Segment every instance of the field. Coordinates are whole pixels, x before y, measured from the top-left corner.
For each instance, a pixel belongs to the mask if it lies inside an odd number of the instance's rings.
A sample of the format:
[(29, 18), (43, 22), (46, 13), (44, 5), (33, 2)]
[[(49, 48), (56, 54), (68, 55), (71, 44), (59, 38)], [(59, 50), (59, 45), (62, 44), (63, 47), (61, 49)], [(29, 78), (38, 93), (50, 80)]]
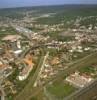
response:
[(64, 97), (69, 95), (76, 90), (75, 89), (75, 88), (67, 83), (65, 83), (65, 80), (64, 82), (65, 78), (64, 77), (64, 80), (60, 80), (55, 81), (51, 84), (47, 85), (47, 91), (56, 98), (59, 99), (57, 98), (61, 99), (64, 98)]
[(3, 39), (1, 38), (7, 35), (11, 35), (12, 34), (13, 35), (18, 33), (11, 27), (0, 27), (0, 39)]

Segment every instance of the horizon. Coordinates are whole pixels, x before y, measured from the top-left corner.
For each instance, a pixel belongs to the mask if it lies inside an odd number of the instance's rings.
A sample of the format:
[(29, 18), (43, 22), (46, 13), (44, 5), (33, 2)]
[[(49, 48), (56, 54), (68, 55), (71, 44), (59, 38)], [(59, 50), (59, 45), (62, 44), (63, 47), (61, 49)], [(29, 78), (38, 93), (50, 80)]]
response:
[(56, 4), (52, 5), (39, 5), (29, 6), (25, 6), (13, 7), (0, 8), (0, 10), (7, 9), (12, 9), (21, 8), (25, 8), (28, 7), (26, 8), (35, 7), (43, 7), (56, 6), (92, 6), (92, 5), (96, 6), (97, 4)]
[(47, 6), (62, 5), (97, 5), (97, 0), (45, 0), (47, 1), (39, 0), (32, 0), (34, 1), (30, 0), (7, 0), (9, 1), (5, 0), (0, 0), (0, 9), (7, 8), (15, 8), (24, 7), (28, 7), (43, 6)]

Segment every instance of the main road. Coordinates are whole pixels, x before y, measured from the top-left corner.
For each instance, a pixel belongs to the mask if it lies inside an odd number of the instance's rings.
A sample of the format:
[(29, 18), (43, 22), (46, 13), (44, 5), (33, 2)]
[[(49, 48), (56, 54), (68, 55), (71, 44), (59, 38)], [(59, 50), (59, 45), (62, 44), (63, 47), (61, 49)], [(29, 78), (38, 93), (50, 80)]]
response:
[(35, 88), (38, 84), (38, 80), (39, 82), (40, 76), (41, 74), (44, 69), (45, 63), (48, 57), (49, 53), (48, 50), (46, 54), (44, 57), (43, 62), (40, 68), (40, 71), (39, 71), (35, 81), (34, 84), (34, 86)]
[(40, 74), (39, 75), (40, 72), (43, 68), (43, 66), (45, 62), (48, 55), (48, 51), (46, 54), (47, 55), (42, 55), (40, 59), (39, 63), (35, 72), (33, 76), (30, 76), (29, 82), (25, 87), (19, 94), (19, 95), (16, 96), (15, 100), (29, 100), (32, 96), (36, 95), (39, 91), (36, 90), (40, 90), (43, 88), (39, 87), (35, 87), (33, 86), (37, 80)]

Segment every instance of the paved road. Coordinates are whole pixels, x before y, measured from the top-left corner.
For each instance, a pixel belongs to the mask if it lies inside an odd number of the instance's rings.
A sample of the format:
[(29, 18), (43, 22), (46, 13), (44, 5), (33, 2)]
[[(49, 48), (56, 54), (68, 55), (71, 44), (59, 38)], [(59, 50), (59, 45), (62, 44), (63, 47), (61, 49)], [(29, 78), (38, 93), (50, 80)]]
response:
[(85, 87), (81, 89), (80, 89), (68, 97), (63, 100), (92, 100), (90, 98), (96, 95), (97, 95), (97, 78), (96, 80), (92, 82)]
[[(40, 71), (41, 67), (43, 64), (48, 54), (47, 52), (45, 56), (43, 54), (41, 57), (37, 68), (34, 74), (34, 76), (31, 76), (29, 82), (25, 87), (15, 99), (16, 100), (29, 100), (29, 98), (30, 98), (38, 93), (42, 90), (42, 87), (33, 87), (33, 85), (36, 80), (38, 76), (38, 74)], [(38, 90), (40, 91), (37, 91)]]
[(0, 90), (2, 94), (1, 96), (1, 100), (5, 100), (5, 93), (3, 88), (0, 84)]
[(2, 94), (1, 96), (1, 100), (5, 100), (5, 93), (3, 87), (1, 85), (3, 81), (4, 80), (0, 78), (0, 90)]
[(18, 34), (25, 36), (27, 39), (32, 40), (32, 36), (33, 32), (30, 30), (26, 28), (20, 26), (12, 25), (11, 26), (18, 32), (20, 33)]
[(1, 100), (5, 100), (5, 94), (4, 89), (1, 84), (3, 83), (1, 82), (3, 82), (5, 77), (4, 77), (2, 73), (0, 73), (0, 90), (2, 94), (1, 96)]
[(42, 65), (40, 67), (40, 71), (39, 71), (36, 79), (34, 83), (35, 88), (38, 84), (37, 82), (39, 81), (40, 77), (41, 74), (44, 69), (44, 66), (47, 58), (48, 58), (49, 53), (48, 51), (44, 57)]

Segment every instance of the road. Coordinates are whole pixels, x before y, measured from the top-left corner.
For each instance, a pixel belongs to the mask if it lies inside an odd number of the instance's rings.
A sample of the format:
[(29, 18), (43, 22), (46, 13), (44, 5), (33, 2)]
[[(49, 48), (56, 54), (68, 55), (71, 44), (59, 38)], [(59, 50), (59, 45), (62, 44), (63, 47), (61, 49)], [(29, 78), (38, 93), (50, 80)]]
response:
[(12, 27), (18, 32), (19, 32), (19, 34), (25, 37), (30, 40), (32, 40), (32, 36), (33, 32), (30, 30), (26, 28), (19, 26), (18, 26), (11, 24)]
[(85, 87), (81, 89), (80, 89), (68, 97), (63, 100), (92, 100), (90, 98), (96, 95), (97, 95), (97, 78), (96, 80), (92, 82)]
[(4, 79), (4, 78), (1, 74), (0, 76), (0, 90), (2, 94), (1, 96), (1, 100), (5, 100), (5, 93), (3, 87), (1, 85)]
[(88, 57), (92, 57), (91, 56), (96, 54), (96, 52), (93, 52), (95, 53), (90, 53), (92, 54), (88, 55), (85, 57), (76, 61), (71, 62), (67, 65), (70, 66), (74, 64), (79, 63), (83, 60), (87, 59)]
[[(45, 56), (43, 54), (41, 57), (39, 63), (35, 72), (33, 76), (30, 77), (29, 82), (25, 87), (20, 93), (21, 94), (17, 95), (18, 96), (14, 99), (17, 100), (29, 100), (29, 98), (30, 98), (38, 93), (42, 90), (42, 87), (33, 87), (34, 83), (36, 80), (38, 76), (41, 69), (42, 66), (43, 68), (43, 65), (47, 57), (48, 53), (48, 51)], [(38, 90), (40, 91), (37, 91)]]
[(44, 66), (47, 58), (48, 58), (49, 53), (48, 51), (44, 57), (43, 62), (40, 68), (40, 71), (39, 71), (36, 79), (34, 83), (34, 87), (36, 87), (38, 83), (37, 82), (39, 81), (40, 77), (41, 74), (44, 69)]
[(2, 94), (1, 96), (1, 100), (5, 100), (5, 93), (3, 88), (0, 84), (0, 90)]

